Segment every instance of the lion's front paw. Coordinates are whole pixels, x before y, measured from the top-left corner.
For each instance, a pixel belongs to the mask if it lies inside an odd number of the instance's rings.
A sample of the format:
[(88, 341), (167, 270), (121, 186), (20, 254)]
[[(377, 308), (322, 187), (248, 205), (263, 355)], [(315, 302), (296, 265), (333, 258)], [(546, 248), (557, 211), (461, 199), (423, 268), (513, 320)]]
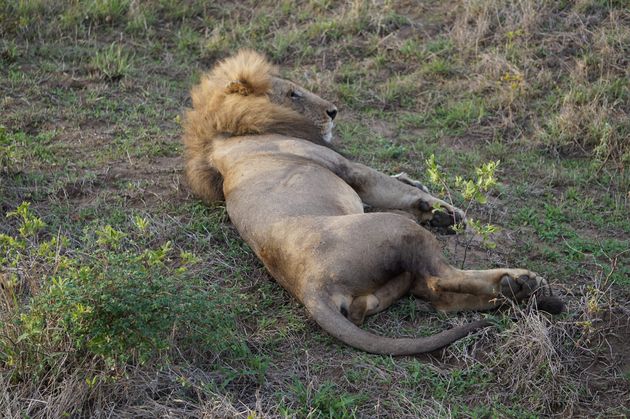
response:
[(451, 234), (456, 232), (453, 227), (466, 228), (466, 221), (464, 212), (442, 201), (436, 200), (432, 205), (429, 201), (421, 199), (418, 205), (421, 214), (420, 217), (421, 222), (428, 222), (429, 225), (438, 229), (447, 234)]
[(506, 297), (516, 301), (521, 301), (529, 297), (545, 286), (546, 282), (541, 276), (529, 271), (522, 271), (515, 273), (509, 273), (502, 276), (500, 280), (500, 293)]
[(446, 207), (442, 206), (441, 207), (433, 209), (433, 215), (429, 222), (432, 226), (440, 228), (446, 228), (451, 227), (456, 225), (460, 225), (465, 227), (465, 216), (463, 212), (457, 208), (450, 206)]

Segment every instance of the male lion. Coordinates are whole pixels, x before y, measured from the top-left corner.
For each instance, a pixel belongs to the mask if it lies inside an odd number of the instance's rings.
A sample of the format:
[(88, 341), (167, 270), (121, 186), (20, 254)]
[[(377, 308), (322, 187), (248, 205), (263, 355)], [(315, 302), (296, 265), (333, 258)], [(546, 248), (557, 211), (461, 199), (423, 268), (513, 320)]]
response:
[[(394, 339), (375, 335), (359, 328), (365, 317), (383, 310), (408, 293), (430, 301), (436, 309), (444, 311), (485, 310), (499, 306), (502, 296), (521, 302), (545, 284), (540, 276), (525, 269), (459, 270), (446, 263), (434, 236), (410, 218), (451, 224), (463, 218), (461, 211), (432, 196), (424, 190), (348, 160), (330, 148), (331, 132), (337, 111), (335, 106), (292, 82), (279, 78), (275, 69), (263, 56), (251, 51), (242, 51), (219, 64), (192, 90), (193, 108), (187, 112), (185, 120), (186, 175), (193, 192), (207, 203), (225, 198), (227, 213), (241, 235), (277, 281), (306, 307), (309, 313), (324, 330), (349, 345), (371, 353), (401, 355), (434, 351), (488, 324), (484, 321), (477, 321), (427, 337)], [(391, 212), (364, 213), (364, 204)]]

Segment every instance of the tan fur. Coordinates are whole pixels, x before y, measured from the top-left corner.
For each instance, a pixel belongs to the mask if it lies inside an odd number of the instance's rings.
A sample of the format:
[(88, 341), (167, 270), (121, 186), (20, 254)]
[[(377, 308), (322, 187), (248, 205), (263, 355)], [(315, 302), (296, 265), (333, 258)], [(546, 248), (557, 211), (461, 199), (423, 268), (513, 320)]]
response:
[[(485, 310), (497, 307), (506, 297), (518, 301), (529, 297), (547, 283), (535, 273), (521, 269), (497, 269), (482, 271), (465, 271), (454, 268), (445, 261), (435, 237), (409, 217), (444, 226), (464, 219), (461, 211), (432, 196), (416, 182), (403, 176), (396, 179), (349, 160), (327, 147), (336, 110), (334, 106), (291, 82), (274, 77), (275, 70), (262, 56), (246, 50), (219, 64), (193, 90), (193, 109), (188, 112), (185, 124), (186, 172), (194, 192), (207, 202), (224, 196), (229, 216), (241, 235), (280, 284), (304, 305), (318, 324), (329, 333), (351, 346), (373, 353), (400, 355), (431, 351), (446, 345), (487, 324), (481, 321), (453, 328), (429, 337), (392, 339), (371, 334), (357, 327), (368, 316), (383, 310), (408, 293), (430, 301), (437, 309), (445, 311)], [(363, 213), (364, 204), (388, 212)], [(217, 189), (222, 180), (222, 193)], [(436, 206), (444, 211), (433, 211)]]

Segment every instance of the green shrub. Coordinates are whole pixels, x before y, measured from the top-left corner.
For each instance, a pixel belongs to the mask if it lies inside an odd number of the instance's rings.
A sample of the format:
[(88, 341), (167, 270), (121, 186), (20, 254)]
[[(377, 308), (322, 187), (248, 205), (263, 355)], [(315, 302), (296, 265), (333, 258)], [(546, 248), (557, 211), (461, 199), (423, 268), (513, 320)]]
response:
[[(431, 183), (437, 187), (437, 192), (442, 196), (450, 200), (454, 197), (460, 196), (465, 204), (463, 210), (465, 215), (467, 215), (472, 205), (476, 203), (482, 205), (486, 204), (489, 191), (497, 185), (497, 179), (495, 173), (501, 161), (491, 161), (481, 165), (475, 169), (476, 179), (465, 179), (461, 176), (457, 176), (452, 180), (444, 173), (440, 169), (433, 154), (426, 160), (428, 178)], [(473, 233), (470, 238), (464, 246), (464, 255), (462, 267), (466, 259), (466, 253), (476, 235), (480, 237), (484, 246), (490, 249), (496, 247), (496, 243), (490, 237), (500, 229), (496, 226), (491, 224), (483, 224), (478, 220), (471, 218), (467, 218), (467, 225)], [(460, 233), (465, 231), (466, 226), (462, 224), (458, 224), (453, 227), (456, 232)]]
[(92, 359), (107, 367), (131, 363), (142, 364), (166, 354), (176, 345), (179, 349), (193, 348), (215, 352), (229, 350), (233, 346), (234, 315), (218, 309), (218, 305), (229, 306), (229, 293), (219, 293), (200, 279), (190, 269), (199, 259), (189, 252), (175, 253), (170, 241), (154, 248), (144, 245), (142, 229), (136, 221), (137, 231), (121, 232), (108, 225), (89, 233), (77, 244), (77, 252), (69, 247), (70, 241), (59, 234), (43, 240), (46, 226), (40, 218), (32, 214), (28, 203), (24, 203), (6, 215), (14, 220), (17, 235), (0, 234), (0, 369), (12, 369), (14, 379), (27, 379), (59, 367), (60, 363)]

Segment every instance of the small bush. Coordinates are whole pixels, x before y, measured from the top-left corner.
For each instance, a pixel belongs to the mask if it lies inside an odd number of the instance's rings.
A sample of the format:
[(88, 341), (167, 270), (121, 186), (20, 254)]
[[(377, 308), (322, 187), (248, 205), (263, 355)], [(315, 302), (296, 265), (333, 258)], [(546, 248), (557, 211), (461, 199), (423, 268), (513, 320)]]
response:
[(0, 234), (0, 369), (9, 369), (14, 379), (24, 380), (40, 377), (46, 372), (58, 370), (61, 364), (80, 363), (82, 359), (94, 359), (101, 365), (109, 367), (130, 363), (141, 364), (158, 358), (176, 345), (181, 349), (196, 347), (203, 350), (220, 351), (228, 349), (233, 341), (230, 334), (235, 330), (233, 315), (217, 310), (218, 298), (224, 306), (230, 302), (189, 272), (189, 268), (198, 261), (190, 252), (174, 253), (171, 241), (154, 248), (141, 243), (141, 231), (124, 233), (108, 225), (87, 234), (77, 245), (81, 252), (69, 249), (69, 240), (59, 234), (47, 239), (42, 238), (46, 228), (44, 222), (32, 213), (27, 202), (23, 204), (6, 215), (15, 222), (16, 235)]
[[(452, 201), (453, 197), (462, 199), (465, 204), (463, 212), (466, 216), (474, 204), (486, 204), (488, 199), (489, 191), (497, 185), (497, 180), (495, 173), (501, 161), (491, 161), (480, 166), (475, 169), (476, 179), (465, 179), (459, 175), (452, 180), (440, 170), (433, 154), (426, 160), (428, 178), (432, 184), (436, 186), (439, 194), (445, 198)], [(465, 264), (467, 251), (476, 235), (481, 239), (484, 246), (489, 249), (496, 247), (496, 243), (490, 237), (500, 229), (496, 226), (491, 224), (483, 224), (478, 220), (467, 218), (467, 225), (472, 233), (464, 245), (464, 253), (462, 263), (462, 268)], [(453, 229), (459, 233), (464, 232), (466, 226), (462, 224), (456, 224)]]

